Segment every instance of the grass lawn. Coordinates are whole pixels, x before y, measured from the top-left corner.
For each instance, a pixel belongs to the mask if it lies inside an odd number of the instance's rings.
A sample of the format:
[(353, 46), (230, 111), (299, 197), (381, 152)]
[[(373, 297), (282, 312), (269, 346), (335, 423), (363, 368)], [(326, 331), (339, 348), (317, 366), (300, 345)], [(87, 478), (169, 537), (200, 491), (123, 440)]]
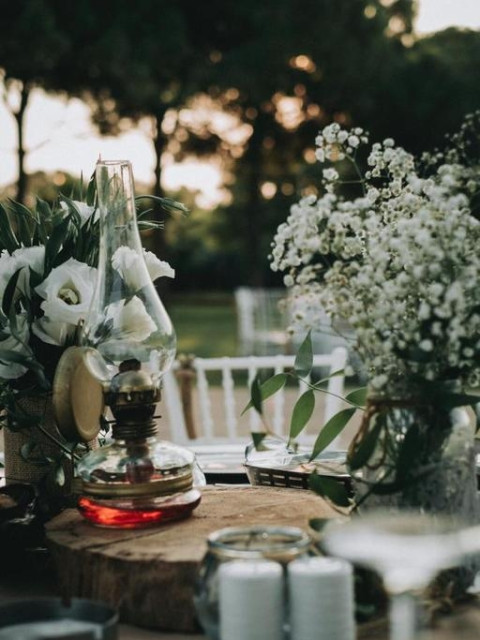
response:
[(177, 354), (192, 354), (201, 357), (233, 356), (238, 355), (237, 340), (237, 319), (233, 295), (223, 294), (207, 294), (202, 295), (173, 296), (167, 305), (167, 309), (176, 331), (178, 343)]

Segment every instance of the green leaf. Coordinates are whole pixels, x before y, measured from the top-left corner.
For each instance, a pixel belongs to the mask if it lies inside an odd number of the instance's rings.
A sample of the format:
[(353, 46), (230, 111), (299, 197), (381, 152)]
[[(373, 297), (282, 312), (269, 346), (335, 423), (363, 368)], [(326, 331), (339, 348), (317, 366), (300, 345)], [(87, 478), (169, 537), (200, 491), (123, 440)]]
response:
[(363, 387), (353, 391), (349, 393), (345, 396), (345, 400), (359, 406), (365, 406), (367, 394), (367, 387)]
[[(281, 389), (285, 384), (289, 376), (285, 373), (278, 373), (264, 381), (260, 386), (261, 395), (262, 401), (273, 395)], [(242, 416), (249, 409), (253, 406), (251, 399), (243, 410), (241, 414)]]
[(263, 441), (265, 438), (267, 434), (264, 432), (251, 432), (252, 439), (255, 449), (260, 451), (264, 450), (268, 449), (263, 445)]
[(6, 285), (3, 297), (2, 306), (2, 310), (4, 314), (8, 317), (12, 309), (12, 305), (14, 302), (18, 279), (22, 268), (19, 268), (11, 277)]
[(308, 376), (311, 372), (313, 364), (313, 351), (311, 337), (311, 331), (309, 331), (299, 349), (295, 359), (294, 369), (298, 376), (303, 377)]
[(316, 381), (313, 385), (312, 385), (314, 389), (322, 391), (326, 391), (326, 384), (331, 378), (340, 376), (344, 376), (345, 372), (345, 370), (344, 369), (340, 369), (321, 379)]
[(329, 518), (313, 518), (309, 520), (309, 524), (310, 528), (317, 532), (321, 532), (327, 524), (331, 523), (333, 519)]
[(349, 453), (347, 460), (349, 466), (351, 470), (356, 470), (362, 468), (368, 462), (374, 451), (380, 432), (382, 429), (385, 421), (378, 416), (373, 428), (365, 435), (352, 453)]
[(309, 487), (316, 493), (329, 500), (338, 506), (345, 507), (349, 507), (351, 503), (348, 493), (343, 483), (330, 477), (318, 475), (317, 473), (312, 473), (309, 479)]
[(356, 408), (348, 408), (340, 411), (329, 419), (320, 432), (315, 442), (310, 460), (314, 459), (341, 433), (356, 411)]
[(45, 253), (45, 271), (44, 276), (46, 277), (51, 270), (58, 253), (67, 239), (69, 234), (68, 232), (72, 216), (69, 213), (62, 221), (55, 225), (46, 246)]
[(263, 410), (262, 405), (262, 396), (259, 382), (258, 377), (255, 377), (251, 385), (251, 399), (252, 405), (256, 411), (261, 415)]
[(179, 211), (185, 214), (189, 213), (189, 209), (183, 204), (170, 198), (154, 196), (155, 195), (140, 195), (135, 197), (135, 200), (150, 199), (160, 204), (164, 210), (166, 210), (169, 214), (173, 211)]
[(164, 227), (164, 222), (146, 221), (139, 220), (138, 222), (138, 226), (140, 230), (145, 230), (152, 229), (156, 230), (165, 228)]
[(6, 249), (10, 254), (21, 246), (15, 235), (12, 230), (9, 216), (5, 208), (0, 204), (0, 249)]
[(17, 215), (17, 234), (21, 239), (22, 245), (28, 247), (32, 246), (33, 242), (33, 234), (29, 224), (26, 216), (22, 212)]
[(41, 388), (47, 390), (50, 388), (50, 384), (45, 376), (44, 370), (41, 364), (31, 356), (26, 356), (16, 351), (3, 349), (0, 349), (0, 362), (7, 365), (13, 362), (21, 365), (30, 370), (34, 373)]
[(309, 389), (300, 396), (296, 402), (293, 410), (290, 424), (289, 437), (290, 440), (294, 440), (301, 432), (303, 430), (310, 419), (313, 413), (315, 405), (315, 396), (313, 391)]
[(91, 206), (93, 206), (95, 202), (96, 190), (95, 174), (94, 172), (90, 178), (87, 188), (86, 197), (86, 203)]

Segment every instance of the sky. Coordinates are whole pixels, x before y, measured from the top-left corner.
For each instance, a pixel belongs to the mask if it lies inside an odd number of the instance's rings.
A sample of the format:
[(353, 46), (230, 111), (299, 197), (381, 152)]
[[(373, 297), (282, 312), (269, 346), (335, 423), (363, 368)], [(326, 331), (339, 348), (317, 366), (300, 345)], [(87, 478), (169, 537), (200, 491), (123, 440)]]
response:
[[(47, 96), (41, 91), (37, 91), (30, 104), (26, 119), (25, 139), (29, 150), (26, 162), (27, 172), (63, 170), (79, 176), (81, 172), (86, 176), (91, 174), (99, 154), (104, 159), (129, 159), (132, 163), (135, 177), (138, 182), (149, 184), (153, 182), (154, 155), (147, 131), (141, 126), (116, 138), (96, 136), (89, 122), (89, 108), (77, 99), (64, 100)], [(421, 34), (440, 30), (452, 25), (480, 29), (480, 0), (420, 0), (416, 31)], [(164, 167), (162, 179), (166, 188), (174, 190), (182, 185), (202, 191), (202, 198), (197, 204), (205, 206), (218, 201), (221, 188), (220, 172), (210, 164), (192, 163), (187, 168), (174, 165)], [(16, 180), (16, 160), (15, 156), (16, 138), (14, 123), (5, 106), (0, 101), (0, 187)]]

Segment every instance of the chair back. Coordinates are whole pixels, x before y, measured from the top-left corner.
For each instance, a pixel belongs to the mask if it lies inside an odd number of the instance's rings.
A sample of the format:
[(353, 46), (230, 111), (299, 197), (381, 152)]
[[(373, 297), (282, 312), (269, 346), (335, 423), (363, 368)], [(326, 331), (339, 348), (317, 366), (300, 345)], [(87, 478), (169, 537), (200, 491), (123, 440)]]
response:
[[(295, 357), (283, 355), (257, 356), (210, 358), (193, 358), (189, 361), (177, 360), (171, 370), (164, 375), (163, 398), (170, 430), (169, 436), (175, 443), (202, 445), (248, 443), (251, 439), (250, 432), (262, 430), (260, 417), (253, 408), (241, 416), (242, 411), (249, 401), (251, 383), (259, 372), (266, 376), (294, 368)], [(264, 408), (271, 430), (281, 436), (287, 436), (289, 429), (289, 417), (294, 404), (299, 395), (306, 390), (306, 383), (294, 386), (288, 385), (265, 401)], [(314, 433), (300, 434), (299, 442), (309, 443), (314, 441), (320, 428), (342, 407), (341, 397), (344, 387), (344, 373), (329, 378), (326, 388), (327, 393), (316, 393), (316, 407), (314, 417)], [(313, 361), (314, 370), (319, 374), (315, 379), (328, 376), (335, 372), (344, 370), (347, 359), (347, 351), (340, 346), (328, 354), (315, 355)]]
[(242, 355), (248, 355), (252, 354), (259, 355), (285, 354), (291, 351), (290, 336), (287, 330), (290, 320), (287, 306), (288, 294), (286, 289), (274, 288), (261, 288), (239, 287), (234, 293), (237, 315), (239, 350)]

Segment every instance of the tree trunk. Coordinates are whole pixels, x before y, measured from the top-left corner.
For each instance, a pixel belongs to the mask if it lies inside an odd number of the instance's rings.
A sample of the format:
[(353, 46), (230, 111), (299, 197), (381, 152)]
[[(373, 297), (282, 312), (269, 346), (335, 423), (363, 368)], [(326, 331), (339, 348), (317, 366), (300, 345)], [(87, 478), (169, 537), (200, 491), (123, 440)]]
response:
[(260, 178), (262, 171), (262, 136), (254, 128), (254, 132), (248, 142), (248, 147), (245, 156), (247, 182), (246, 186), (247, 194), (246, 205), (244, 215), (244, 232), (245, 254), (248, 258), (249, 268), (249, 280), (248, 284), (253, 287), (259, 287), (263, 285), (263, 276), (261, 264), (260, 248), (261, 242), (261, 219), (262, 201), (260, 197)]
[[(161, 163), (163, 154), (166, 147), (167, 138), (163, 132), (161, 127), (166, 111), (164, 107), (155, 112), (152, 118), (153, 122), (152, 131), (152, 139), (155, 155), (155, 168), (154, 166), (155, 181), (153, 193), (156, 197), (164, 197), (164, 192), (161, 183), (162, 168)], [(168, 259), (167, 251), (166, 230), (162, 230), (156, 233), (154, 242), (155, 252), (161, 260)], [(158, 292), (163, 299), (168, 295), (170, 284), (170, 278), (160, 278), (155, 284)], [(163, 220), (166, 225), (166, 213), (158, 203), (153, 203), (153, 217), (157, 220)]]
[[(154, 169), (155, 179), (153, 194), (158, 197), (164, 197), (164, 192), (161, 183), (161, 176), (162, 172), (161, 161), (167, 143), (167, 139), (161, 128), (162, 123), (166, 110), (160, 108), (153, 116), (153, 143), (155, 155), (155, 165)], [(160, 233), (156, 239), (156, 247), (161, 258), (165, 256), (166, 242), (164, 233)], [(165, 218), (165, 213), (158, 203), (154, 203), (154, 217), (161, 220)]]
[(13, 113), (17, 126), (18, 150), (17, 148), (18, 166), (18, 175), (16, 200), (25, 204), (27, 189), (27, 176), (25, 170), (25, 161), (26, 151), (24, 145), (24, 117), (31, 89), (27, 83), (23, 83), (21, 91), (20, 104), (18, 110)]

